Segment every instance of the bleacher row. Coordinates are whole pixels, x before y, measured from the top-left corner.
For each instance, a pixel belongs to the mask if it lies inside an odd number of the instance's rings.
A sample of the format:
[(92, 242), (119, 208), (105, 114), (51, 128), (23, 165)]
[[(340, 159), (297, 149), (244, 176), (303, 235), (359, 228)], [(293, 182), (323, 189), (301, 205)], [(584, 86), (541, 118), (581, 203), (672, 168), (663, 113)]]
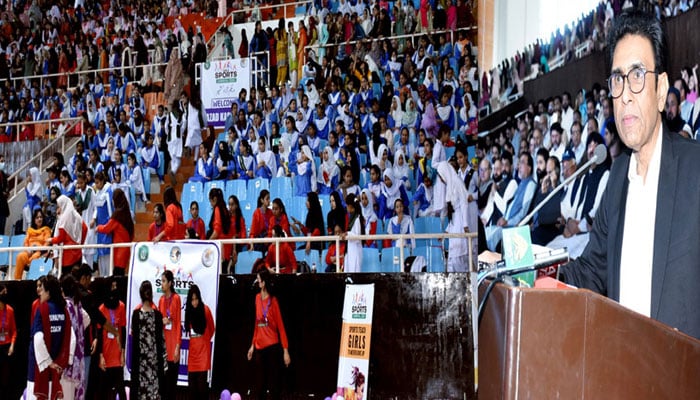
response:
[[(189, 182), (184, 184), (181, 199), (185, 223), (191, 219), (188, 209), (192, 201), (199, 203), (199, 216), (208, 224), (212, 214), (212, 208), (208, 199), (210, 190), (217, 188), (222, 190), (226, 199), (233, 194), (238, 198), (247, 229), (249, 229), (253, 214), (257, 206), (257, 198), (262, 189), (269, 190), (271, 199), (280, 198), (284, 203), (288, 216), (304, 222), (308, 213), (305, 196), (293, 196), (293, 180), (288, 177), (276, 177), (269, 180), (259, 178), (248, 180), (213, 181), (204, 183), (198, 182)], [(404, 270), (399, 265), (399, 251), (397, 247), (381, 248), (382, 242), (378, 241), (378, 248), (363, 248), (363, 272), (399, 272)], [(416, 241), (416, 247), (412, 252), (409, 246), (404, 251), (404, 257), (423, 255), (427, 263), (429, 272), (443, 272), (445, 268), (444, 250), (441, 241), (421, 239)], [(415, 233), (419, 234), (444, 233), (443, 221), (437, 217), (417, 217), (414, 222)], [(304, 250), (298, 250), (294, 253), (298, 261), (306, 261), (309, 266), (316, 263), (318, 271), (325, 270), (326, 249), (321, 253), (313, 249), (308, 256)], [(240, 253), (236, 267), (236, 273), (249, 273), (251, 264), (258, 258), (262, 257), (262, 253), (255, 251), (245, 251)], [(330, 212), (330, 195), (318, 195), (324, 217)], [(386, 225), (380, 220), (377, 225), (377, 234), (386, 234)]]

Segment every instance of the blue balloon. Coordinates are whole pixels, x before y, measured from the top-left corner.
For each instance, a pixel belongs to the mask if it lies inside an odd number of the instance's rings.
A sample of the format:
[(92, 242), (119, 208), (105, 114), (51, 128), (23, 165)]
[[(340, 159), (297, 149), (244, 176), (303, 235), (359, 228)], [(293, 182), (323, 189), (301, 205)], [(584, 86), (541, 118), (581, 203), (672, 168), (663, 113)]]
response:
[(225, 389), (221, 392), (220, 400), (231, 400), (231, 394), (229, 390)]

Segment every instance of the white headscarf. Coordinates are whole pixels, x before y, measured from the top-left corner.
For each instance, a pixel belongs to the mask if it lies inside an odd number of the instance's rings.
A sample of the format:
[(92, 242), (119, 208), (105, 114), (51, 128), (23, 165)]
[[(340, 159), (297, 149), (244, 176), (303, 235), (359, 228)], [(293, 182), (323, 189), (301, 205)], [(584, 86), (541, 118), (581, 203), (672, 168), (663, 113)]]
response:
[(27, 186), (28, 193), (32, 196), (41, 196), (43, 191), (43, 183), (41, 179), (41, 173), (37, 167), (31, 167), (30, 170), (31, 182)]
[(385, 170), (387, 166), (385, 165), (383, 169), (381, 163), (383, 155), (385, 151), (386, 151), (388, 155), (388, 146), (383, 143), (379, 145), (379, 146), (376, 154), (372, 154), (370, 155), (374, 158), (370, 160), (373, 165), (377, 165), (378, 166), (383, 170)]
[(397, 103), (397, 107), (395, 110), (391, 111), (391, 115), (397, 127), (401, 124), (403, 117), (403, 113), (401, 103), (401, 101), (399, 97), (395, 95), (392, 99), (392, 107), (395, 101), (396, 105)]
[(402, 120), (401, 118), (400, 125), (402, 126), (411, 127), (415, 126), (418, 115), (413, 98), (406, 99), (405, 107), (405, 111), (403, 111)]
[[(368, 201), (367, 206), (362, 205), (362, 202), (360, 203), (362, 206), (362, 214), (366, 220), (367, 224), (377, 221), (377, 216), (374, 210), (374, 204), (373, 195), (371, 191), (367, 188), (366, 188), (361, 191), (361, 195), (363, 194), (367, 197)], [(370, 231), (366, 229), (367, 233)], [(361, 197), (360, 195), (360, 201)]]
[(315, 192), (317, 191), (317, 179), (315, 162), (311, 148), (307, 145), (303, 145), (301, 149), (302, 153), (306, 156), (309, 161), (308, 167), (305, 163), (299, 164), (298, 168), (300, 176), (306, 172), (306, 168), (311, 168), (311, 190)]
[(54, 232), (54, 236), (58, 236), (60, 228), (64, 229), (74, 242), (81, 243), (82, 237), (82, 218), (74, 208), (72, 200), (64, 195), (60, 195), (57, 200), (57, 204), (61, 211), (58, 217), (56, 227)]
[(467, 199), (468, 194), (464, 183), (457, 174), (453, 167), (446, 161), (437, 163), (437, 174), (444, 180), (446, 188), (445, 198), (445, 202), (452, 202), (453, 207), (457, 208), (459, 204)]
[(327, 155), (328, 160), (322, 160), (321, 168), (321, 172), (322, 176), (318, 179), (325, 184), (323, 174), (327, 175), (328, 182), (327, 185), (330, 185), (334, 176), (339, 175), (339, 169), (336, 163), (335, 157), (331, 146), (326, 146), (323, 151), (325, 155)]
[(383, 181), (381, 187), (381, 193), (385, 196), (386, 200), (386, 207), (392, 210), (394, 209), (394, 203), (397, 199), (401, 199), (400, 187), (400, 183), (398, 183), (396, 178), (394, 177), (391, 169), (386, 169), (383, 174), (383, 178), (389, 178), (392, 183), (392, 187), (387, 187)]
[[(405, 155), (402, 149), (399, 148), (394, 154), (393, 174), (397, 179), (403, 180), (403, 178), (408, 178), (410, 173), (408, 163)], [(403, 166), (400, 166), (398, 161), (400, 156), (403, 156), (404, 161)], [(407, 185), (410, 187), (410, 184)]]

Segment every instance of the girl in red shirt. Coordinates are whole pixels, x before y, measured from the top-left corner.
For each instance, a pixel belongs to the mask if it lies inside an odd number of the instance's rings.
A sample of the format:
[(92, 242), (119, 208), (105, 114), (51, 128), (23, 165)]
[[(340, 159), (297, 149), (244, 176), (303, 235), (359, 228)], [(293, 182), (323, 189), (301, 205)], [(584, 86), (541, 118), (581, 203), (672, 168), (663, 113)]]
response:
[[(296, 273), (297, 267), (296, 259), (290, 243), (282, 242), (284, 243), (280, 243), (279, 256), (279, 273)], [(269, 268), (274, 271), (276, 267), (276, 244), (273, 243), (269, 245), (265, 261), (268, 267)], [(281, 225), (275, 225), (272, 230), (274, 233), (274, 237), (285, 237), (285, 234), (280, 226)]]
[(159, 203), (154, 206), (153, 217), (154, 215), (154, 221), (149, 227), (148, 241), (151, 241), (162, 232), (164, 231), (165, 225), (165, 211), (162, 204)]
[(126, 311), (124, 303), (119, 300), (117, 281), (112, 277), (111, 289), (107, 298), (104, 303), (99, 308), (106, 321), (111, 322), (102, 327), (102, 333), (100, 338), (101, 348), (99, 355), (99, 367), (103, 371), (102, 394), (104, 398), (115, 398), (114, 395), (118, 394), (120, 399), (126, 397), (123, 376), (123, 369), (125, 362), (125, 353), (124, 349), (126, 334)]
[[(239, 201), (235, 195), (231, 195), (228, 199), (228, 208), (231, 220), (231, 238), (245, 239), (247, 235), (245, 220), (242, 214)], [(244, 244), (237, 244), (233, 246), (230, 267), (234, 266), (237, 262), (237, 254), (243, 250)], [(230, 271), (224, 271), (229, 273), (234, 272), (229, 270)]]
[(14, 314), (14, 310), (7, 302), (7, 289), (4, 284), (0, 284), (0, 393), (9, 393), (10, 387), (11, 361), (11, 357), (14, 353), (14, 349), (17, 333)]
[[(120, 189), (115, 189), (113, 193), (113, 202), (115, 209), (107, 224), (98, 226), (96, 230), (100, 233), (111, 234), (113, 239), (113, 243), (129, 243), (133, 241), (134, 235), (134, 226), (128, 201), (124, 192)], [(130, 260), (130, 247), (119, 247), (114, 249), (114, 264), (113, 275), (118, 276), (123, 276), (127, 270)]]
[(175, 191), (173, 187), (167, 187), (164, 192), (163, 197), (166, 210), (165, 221), (165, 229), (152, 240), (156, 243), (162, 240), (180, 240), (185, 238), (185, 226), (183, 218), (182, 207), (177, 199)]
[(205, 223), (199, 215), (199, 206), (197, 201), (192, 201), (190, 205), (190, 213), (191, 217), (188, 221), (186, 225), (186, 229), (191, 229), (195, 232), (197, 236), (196, 238), (202, 240), (206, 238), (206, 227)]
[[(340, 272), (344, 270), (344, 261), (346, 250), (346, 242), (341, 240), (339, 243), (340, 245), (340, 251), (337, 251), (336, 246), (336, 242), (332, 241), (328, 250), (325, 260), (326, 264), (326, 268), (325, 272)], [(340, 224), (336, 224), (334, 228), (334, 234), (337, 236), (341, 236), (345, 233)]]
[[(288, 218), (284, 204), (280, 198), (275, 198), (272, 203), (272, 217), (270, 218), (268, 226), (273, 227), (279, 225), (286, 234), (287, 236), (291, 236), (290, 226)], [(273, 232), (271, 228), (268, 232), (268, 237), (273, 237)]]
[(201, 293), (199, 287), (195, 284), (190, 287), (188, 292), (185, 313), (185, 329), (190, 339), (188, 357), (188, 381), (191, 399), (205, 399), (209, 398), (208, 374), (211, 364), (211, 345), (213, 336), (215, 332), (215, 326), (212, 313), (210, 309), (201, 299)]
[[(213, 188), (209, 193), (209, 200), (213, 210), (209, 225), (209, 240), (216, 240), (229, 239), (231, 231), (231, 219), (224, 199), (222, 190), (218, 188)], [(231, 256), (232, 248), (232, 244), (224, 244), (222, 250), (222, 270), (227, 269)]]
[(270, 284), (271, 274), (267, 269), (262, 269), (257, 276), (257, 281), (260, 288), (260, 292), (255, 299), (256, 316), (253, 339), (247, 355), (249, 362), (255, 355), (255, 371), (254, 394), (260, 398), (265, 398), (265, 394), (268, 389), (273, 400), (280, 400), (280, 388), (281, 384), (280, 375), (281, 360), (288, 367), (291, 361), (288, 350), (288, 341), (282, 317), (277, 299), (268, 291), (272, 288)]
[[(269, 225), (270, 219), (273, 215), (271, 210), (268, 208), (270, 204), (270, 194), (268, 190), (264, 189), (260, 192), (257, 202), (257, 208), (253, 213), (250, 231), (250, 238), (261, 238), (268, 237), (268, 232), (271, 228)], [(261, 243), (254, 246), (251, 245), (254, 249), (261, 252), (265, 250), (265, 245)]]
[(161, 286), (163, 293), (158, 302), (158, 309), (161, 313), (163, 318), (163, 324), (166, 352), (166, 358), (168, 365), (168, 369), (165, 376), (164, 395), (165, 399), (175, 398), (176, 392), (178, 373), (180, 362), (180, 351), (182, 335), (181, 318), (181, 300), (178, 294), (174, 292), (173, 288), (174, 278), (172, 271), (166, 270), (161, 276)]
[[(57, 200), (57, 212), (58, 216), (54, 233), (54, 237), (47, 239), (46, 245), (54, 245), (58, 244), (67, 245), (80, 245), (87, 232), (87, 226), (83, 223), (82, 218), (79, 213), (75, 210), (72, 200), (64, 195), (60, 195)], [(64, 249), (62, 260), (62, 274), (70, 273), (73, 267), (80, 266), (82, 261), (82, 249)]]

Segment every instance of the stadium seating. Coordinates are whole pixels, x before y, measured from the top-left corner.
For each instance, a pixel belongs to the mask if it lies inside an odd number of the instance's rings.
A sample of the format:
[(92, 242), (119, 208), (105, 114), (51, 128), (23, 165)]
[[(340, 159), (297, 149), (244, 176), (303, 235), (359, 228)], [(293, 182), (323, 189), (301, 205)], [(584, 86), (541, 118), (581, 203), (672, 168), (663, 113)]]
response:
[(251, 273), (253, 265), (257, 259), (262, 258), (262, 253), (258, 251), (244, 251), (238, 253), (238, 259), (235, 268), (235, 274), (247, 274)]
[(381, 272), (381, 266), (379, 258), (379, 254), (378, 249), (374, 248), (363, 248), (361, 272), (366, 273), (377, 273)]

